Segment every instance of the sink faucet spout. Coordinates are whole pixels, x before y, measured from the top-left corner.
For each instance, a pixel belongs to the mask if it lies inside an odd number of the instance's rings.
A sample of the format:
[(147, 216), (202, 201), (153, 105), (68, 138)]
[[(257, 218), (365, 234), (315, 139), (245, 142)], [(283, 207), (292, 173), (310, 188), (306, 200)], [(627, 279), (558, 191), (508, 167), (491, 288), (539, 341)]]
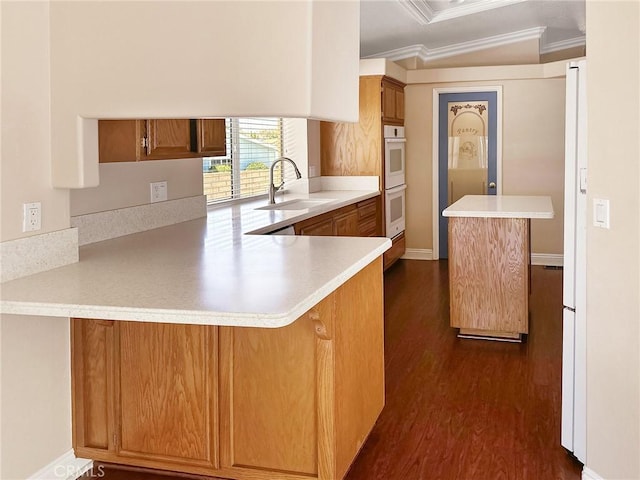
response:
[(284, 184), (284, 180), (283, 178), (280, 184), (277, 188), (274, 184), (274, 167), (281, 162), (283, 166), (285, 161), (289, 163), (293, 166), (297, 180), (301, 178), (301, 174), (297, 166), (294, 161), (287, 157), (280, 157), (272, 163), (270, 168), (269, 175), (269, 204), (275, 204), (275, 196), (276, 192), (282, 188)]

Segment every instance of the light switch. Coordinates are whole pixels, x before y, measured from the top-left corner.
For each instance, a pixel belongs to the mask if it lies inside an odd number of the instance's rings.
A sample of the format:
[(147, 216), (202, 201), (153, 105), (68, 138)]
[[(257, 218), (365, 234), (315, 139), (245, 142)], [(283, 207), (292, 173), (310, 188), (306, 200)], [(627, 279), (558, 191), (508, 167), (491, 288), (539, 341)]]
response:
[(610, 216), (609, 199), (594, 199), (593, 203), (594, 207), (593, 214), (593, 220), (594, 226), (609, 229), (610, 227)]

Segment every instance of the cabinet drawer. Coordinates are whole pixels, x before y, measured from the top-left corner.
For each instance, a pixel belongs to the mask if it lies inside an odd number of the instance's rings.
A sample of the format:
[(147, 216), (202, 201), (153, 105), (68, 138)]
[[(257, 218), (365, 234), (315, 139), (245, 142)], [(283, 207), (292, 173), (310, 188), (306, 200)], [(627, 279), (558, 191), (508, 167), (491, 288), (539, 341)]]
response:
[(358, 218), (361, 220), (369, 217), (373, 217), (375, 218), (377, 211), (376, 199), (374, 198), (372, 199), (358, 203)]
[(368, 236), (377, 236), (378, 232), (377, 231), (377, 221), (375, 216), (359, 221), (359, 235), (363, 237)]

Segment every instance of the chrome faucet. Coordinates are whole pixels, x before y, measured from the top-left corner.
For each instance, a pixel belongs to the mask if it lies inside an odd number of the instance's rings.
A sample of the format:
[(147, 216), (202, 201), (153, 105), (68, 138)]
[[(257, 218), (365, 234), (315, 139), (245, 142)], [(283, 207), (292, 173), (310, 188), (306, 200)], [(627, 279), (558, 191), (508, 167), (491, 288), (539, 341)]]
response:
[[(269, 204), (275, 204), (275, 196), (276, 192), (282, 188), (284, 184), (284, 178), (278, 187), (275, 186), (273, 177), (274, 173), (274, 168), (278, 162), (284, 164), (285, 161), (290, 162), (294, 169), (297, 179), (301, 179), (301, 174), (297, 166), (294, 161), (289, 158), (285, 157), (280, 157), (273, 162), (270, 168), (269, 177)], [(282, 172), (284, 172), (284, 167), (282, 167)], [(284, 177), (284, 174), (281, 176)]]

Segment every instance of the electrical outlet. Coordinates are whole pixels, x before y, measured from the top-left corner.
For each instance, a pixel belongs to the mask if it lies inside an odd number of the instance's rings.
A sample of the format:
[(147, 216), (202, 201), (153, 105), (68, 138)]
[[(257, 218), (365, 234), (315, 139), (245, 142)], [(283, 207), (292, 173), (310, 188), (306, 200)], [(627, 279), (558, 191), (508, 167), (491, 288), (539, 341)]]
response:
[(151, 195), (150, 199), (151, 203), (153, 203), (167, 200), (167, 181), (163, 181), (159, 182), (154, 182), (150, 183), (150, 191)]
[(27, 203), (23, 204), (23, 232), (36, 231), (41, 229), (41, 202), (35, 202), (33, 203)]

